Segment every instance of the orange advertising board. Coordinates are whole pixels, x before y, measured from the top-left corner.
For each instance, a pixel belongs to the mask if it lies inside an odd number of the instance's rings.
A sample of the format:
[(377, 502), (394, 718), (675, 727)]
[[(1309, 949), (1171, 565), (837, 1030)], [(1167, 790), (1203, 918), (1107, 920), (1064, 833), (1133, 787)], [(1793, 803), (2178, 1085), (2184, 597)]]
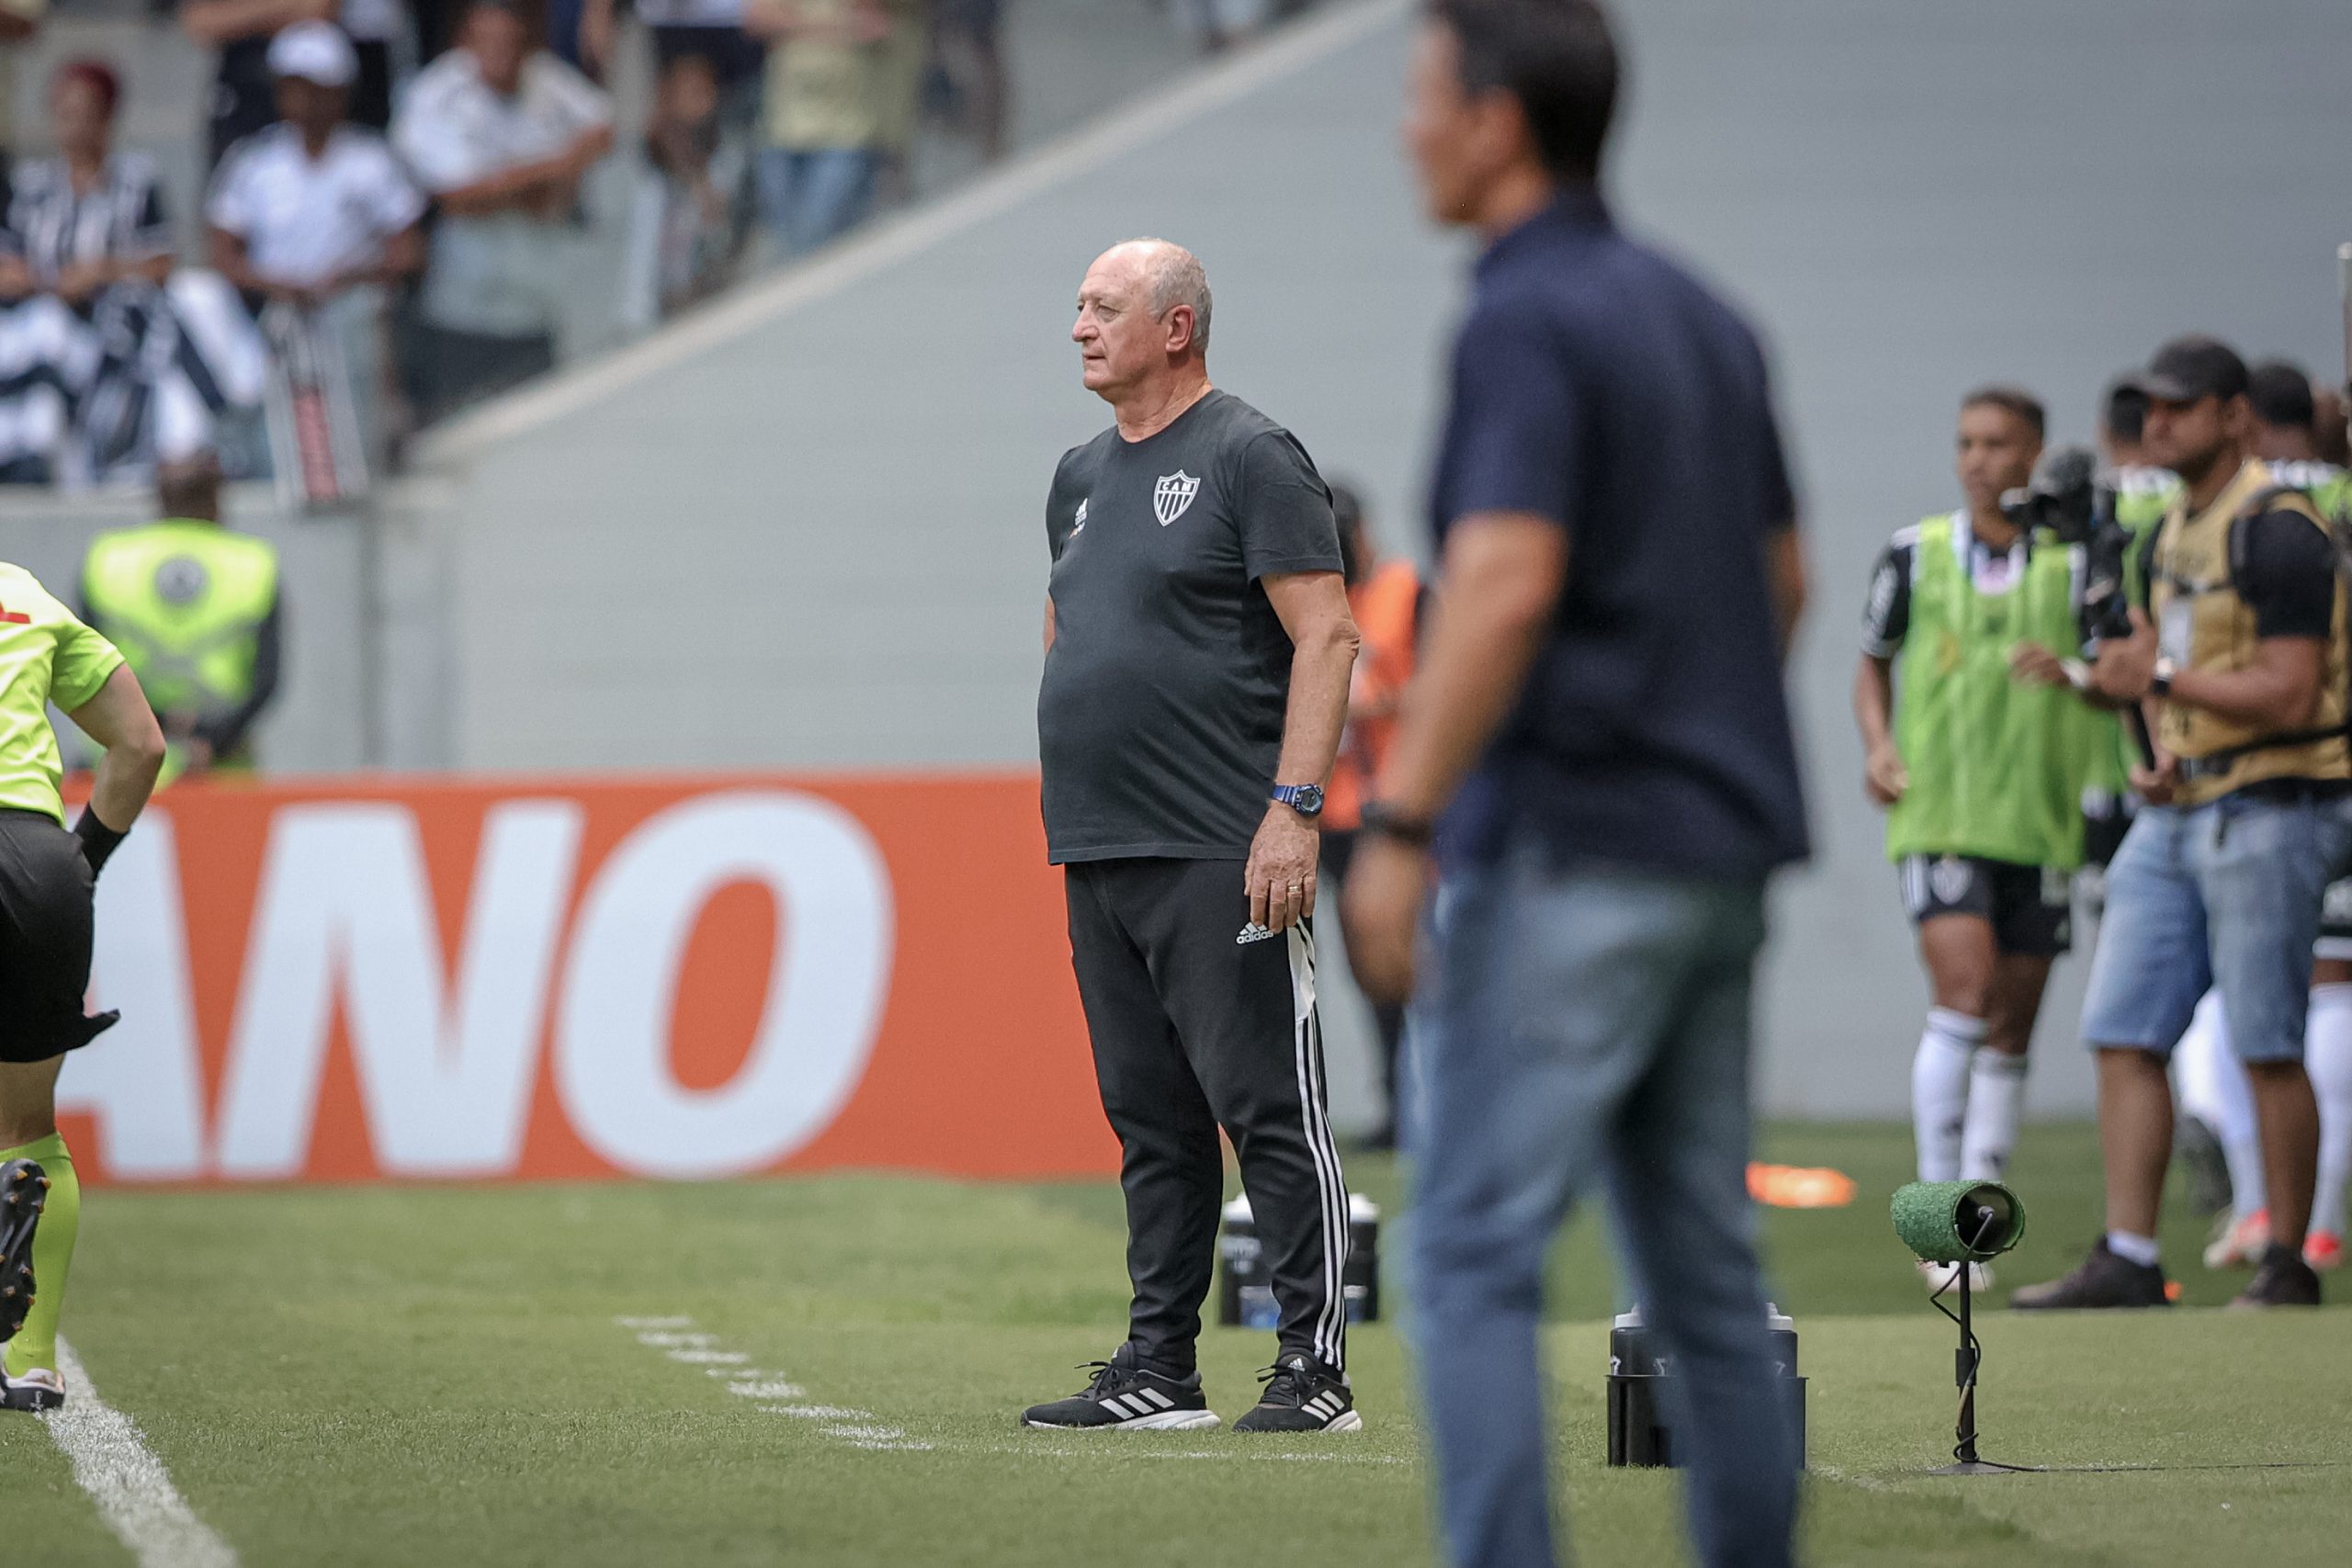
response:
[(349, 778), (264, 784), (185, 784), (159, 796), (100, 882), (91, 1000), (124, 1021), (66, 1066), (60, 1107), (83, 1172), (113, 1181), (185, 1182), (729, 1176), (855, 1166), (998, 1178), (1114, 1171), (1117, 1149), (1099, 1109), (1069, 963), (1058, 872), (1046, 866), (1034, 773), (909, 777)]

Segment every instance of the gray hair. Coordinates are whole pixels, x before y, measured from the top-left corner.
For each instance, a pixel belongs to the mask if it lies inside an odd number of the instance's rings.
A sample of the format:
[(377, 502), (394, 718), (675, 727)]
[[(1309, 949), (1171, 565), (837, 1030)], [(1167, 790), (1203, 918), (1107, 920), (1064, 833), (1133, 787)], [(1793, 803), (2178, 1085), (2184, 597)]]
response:
[(1209, 342), (1214, 300), (1204, 269), (1198, 258), (1184, 247), (1161, 239), (1146, 237), (1122, 243), (1148, 250), (1147, 268), (1150, 285), (1148, 307), (1155, 319), (1163, 318), (1177, 305), (1190, 308), (1194, 317), (1193, 346), (1204, 354)]

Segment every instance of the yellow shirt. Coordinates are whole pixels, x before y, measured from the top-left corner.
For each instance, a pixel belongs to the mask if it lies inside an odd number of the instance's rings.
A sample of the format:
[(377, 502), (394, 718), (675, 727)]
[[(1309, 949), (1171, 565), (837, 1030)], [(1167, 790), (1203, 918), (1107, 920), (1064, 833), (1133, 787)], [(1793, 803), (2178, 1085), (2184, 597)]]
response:
[(900, 63), (910, 39), (918, 51), (922, 46), (919, 15), (911, 0), (882, 0), (881, 8), (891, 17), (892, 34), (879, 40), (861, 43), (843, 35), (860, 6), (856, 0), (800, 0), (794, 9), (812, 31), (801, 37), (788, 37), (770, 48), (766, 64), (767, 130), (770, 145), (793, 150), (887, 147), (901, 116), (893, 111)]
[(124, 658), (107, 638), (83, 624), (21, 567), (0, 562), (0, 807), (39, 812), (64, 821), (59, 786), (62, 770), (61, 753), (47, 711), (51, 702), (68, 712), (91, 701)]

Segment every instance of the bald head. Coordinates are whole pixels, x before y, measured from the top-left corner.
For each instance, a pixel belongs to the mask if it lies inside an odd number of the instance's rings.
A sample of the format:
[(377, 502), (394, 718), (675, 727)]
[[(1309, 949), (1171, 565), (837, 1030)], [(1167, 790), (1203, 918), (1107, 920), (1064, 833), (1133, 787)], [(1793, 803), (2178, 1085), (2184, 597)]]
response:
[(1085, 385), (1115, 404), (1166, 388), (1166, 384), (1204, 378), (1213, 300), (1204, 267), (1189, 250), (1159, 238), (1127, 240), (1102, 254), (1090, 267), (1080, 290), (1078, 320), (1071, 336), (1081, 347)]
[(1204, 268), (1193, 252), (1163, 239), (1145, 237), (1122, 242), (1098, 260), (1097, 266), (1107, 261), (1134, 270), (1145, 288), (1149, 311), (1155, 320), (1164, 320), (1172, 309), (1182, 304), (1193, 310), (1193, 346), (1204, 355), (1209, 344), (1213, 299)]

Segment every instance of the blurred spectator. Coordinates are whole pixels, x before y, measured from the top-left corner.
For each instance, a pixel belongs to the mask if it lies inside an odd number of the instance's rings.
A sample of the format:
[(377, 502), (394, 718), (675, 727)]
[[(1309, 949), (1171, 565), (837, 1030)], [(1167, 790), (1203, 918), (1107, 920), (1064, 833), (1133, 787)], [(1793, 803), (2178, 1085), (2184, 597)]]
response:
[[(635, 0), (635, 13), (652, 33), (658, 75), (666, 75), (676, 61), (692, 55), (707, 62), (719, 85), (722, 116), (731, 124), (748, 125), (756, 118), (764, 51), (760, 41), (745, 30), (745, 0)], [(617, 0), (580, 0), (578, 64), (601, 81), (612, 71), (618, 38)]]
[(499, 0), (480, 0), (468, 11), (457, 46), (417, 75), (394, 122), (393, 141), (401, 156), (436, 198), (440, 208), (420, 310), (424, 330), (413, 367), (421, 417), (426, 421), (551, 367), (568, 265), (565, 231), (578, 206), (581, 179), (614, 145), (610, 102), (587, 78), (544, 50), (532, 50), (524, 18)]
[(933, 0), (932, 50), (944, 99), (944, 118), (975, 143), (983, 163), (1000, 161), (1007, 149), (1008, 78), (1001, 44), (1002, 0)]
[(78, 407), (57, 478), (72, 482), (143, 472), (159, 452), (178, 457), (210, 444), (217, 418), (233, 407), (257, 405), (262, 392), (261, 347), (221, 280), (209, 275), (173, 276), (174, 240), (153, 161), (142, 153), (114, 152), (111, 140), (121, 85), (111, 68), (96, 61), (70, 61), (51, 77), (49, 104), (57, 155), (16, 164), (0, 238), (0, 299), (45, 294), (73, 311), (81, 328), (68, 366)]
[(172, 236), (153, 162), (141, 153), (114, 153), (110, 141), (121, 87), (114, 71), (104, 63), (86, 60), (65, 62), (52, 75), (48, 104), (58, 155), (12, 165), (5, 231), (0, 231), (0, 293), (15, 299), (37, 291), (49, 292), (87, 314), (104, 289), (130, 279), (160, 284), (172, 269)]
[(640, 331), (710, 295), (731, 280), (743, 247), (745, 228), (735, 195), (742, 186), (745, 161), (741, 143), (722, 134), (719, 84), (707, 59), (689, 52), (672, 61), (662, 74), (645, 147), (647, 164), (636, 194), (625, 277), (623, 312), (624, 323)]
[(758, 176), (763, 218), (784, 254), (794, 257), (814, 250), (863, 221), (873, 205), (877, 172), (893, 126), (892, 92), (900, 54), (891, 47), (897, 35), (919, 26), (915, 0), (749, 0), (745, 19), (752, 31), (771, 40), (766, 71), (766, 144), (759, 154)]
[(232, 145), (280, 118), (268, 53), (273, 38), (299, 22), (338, 23), (354, 45), (356, 70), (345, 114), (355, 123), (381, 131), (390, 119), (394, 40), (408, 24), (401, 0), (180, 0), (179, 16), (183, 30), (197, 41), (220, 51), (209, 113), (209, 164), (216, 165)]
[[(223, 159), (208, 199), (209, 247), (213, 267), (257, 305), (274, 349), (276, 464), (282, 480), (296, 469), (311, 475), (322, 459), (310, 438), (318, 430), (346, 431), (369, 455), (380, 453), (398, 426), (384, 337), (383, 286), (413, 275), (423, 266), (424, 197), (402, 172), (381, 135), (345, 121), (348, 90), (358, 69), (352, 44), (334, 25), (311, 20), (285, 28), (267, 51), (283, 120), (237, 143)], [(324, 400), (325, 412), (313, 416), (311, 400)], [(304, 411), (290, 421), (281, 411), (297, 404)], [(345, 467), (352, 454), (342, 450), (332, 462)]]
[(160, 522), (101, 534), (90, 546), (81, 577), (81, 617), (113, 641), (137, 676), (169, 744), (161, 784), (183, 773), (254, 767), (251, 728), (277, 694), (280, 664), (281, 596), (277, 552), (268, 541), (233, 532), (221, 522), (222, 471), (214, 454), (207, 452), (160, 468), (156, 475)]

